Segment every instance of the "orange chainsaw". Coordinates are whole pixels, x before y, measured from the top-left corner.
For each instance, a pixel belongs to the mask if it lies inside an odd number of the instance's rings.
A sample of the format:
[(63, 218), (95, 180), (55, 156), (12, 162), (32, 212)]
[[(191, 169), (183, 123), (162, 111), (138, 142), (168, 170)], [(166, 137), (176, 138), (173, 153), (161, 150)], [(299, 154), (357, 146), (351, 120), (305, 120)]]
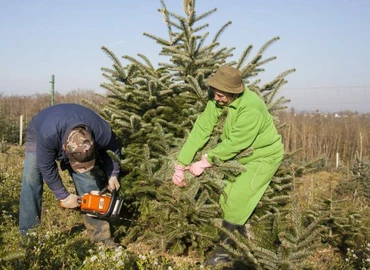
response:
[(100, 219), (120, 219), (119, 215), (123, 204), (123, 197), (118, 197), (117, 190), (114, 190), (110, 193), (106, 193), (108, 187), (106, 187), (100, 191), (93, 191), (89, 193), (85, 193), (79, 200), (81, 213), (82, 212), (89, 216), (94, 217)]

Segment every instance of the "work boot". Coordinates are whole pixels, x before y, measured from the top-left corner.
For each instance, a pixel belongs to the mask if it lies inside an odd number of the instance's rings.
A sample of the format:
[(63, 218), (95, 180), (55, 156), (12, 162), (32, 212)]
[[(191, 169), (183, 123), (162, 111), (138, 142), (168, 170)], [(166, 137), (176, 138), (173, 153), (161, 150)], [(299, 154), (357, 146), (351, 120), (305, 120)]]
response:
[(222, 221), (222, 226), (226, 228), (228, 231), (233, 232), (236, 230), (242, 235), (242, 236), (247, 237), (247, 231), (245, 226), (243, 225), (238, 225), (230, 223), (225, 220)]
[(101, 220), (94, 217), (91, 217), (83, 213), (82, 218), (85, 226), (87, 230), (87, 234), (90, 240), (91, 241), (96, 243), (101, 244), (111, 249), (113, 249), (119, 247), (120, 245), (119, 243), (115, 243), (112, 238), (111, 235), (109, 222), (105, 220)]
[[(232, 261), (232, 259), (228, 251), (220, 245), (217, 245), (214, 253), (205, 261), (205, 265), (215, 266), (218, 264), (224, 263), (228, 263)], [(244, 225), (238, 225), (232, 224), (228, 222), (224, 220), (223, 219), (222, 226), (228, 230), (228, 231), (233, 232), (236, 230), (241, 234), (246, 237), (247, 233), (246, 229)], [(224, 233), (221, 232), (220, 238), (220, 242), (231, 246), (234, 244), (232, 240)]]
[(105, 240), (110, 238), (111, 236), (110, 227), (109, 222), (105, 220), (101, 220), (93, 217), (87, 216), (86, 214), (82, 214), (82, 219), (87, 231), (87, 234), (91, 242), (97, 242)]

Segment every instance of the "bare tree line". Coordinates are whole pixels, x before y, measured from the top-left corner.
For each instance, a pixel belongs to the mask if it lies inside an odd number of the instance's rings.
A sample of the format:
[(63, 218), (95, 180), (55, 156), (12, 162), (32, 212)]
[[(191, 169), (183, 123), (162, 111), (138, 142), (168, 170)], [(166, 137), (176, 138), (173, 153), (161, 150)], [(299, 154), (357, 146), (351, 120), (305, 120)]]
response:
[[(45, 108), (51, 105), (51, 95), (49, 94), (16, 95), (12, 95), (6, 96), (0, 93), (0, 112), (3, 117), (12, 118), (17, 118), (22, 114), (26, 123), (35, 115), (40, 111)], [(92, 90), (73, 90), (64, 95), (56, 92), (54, 96), (54, 104), (63, 103), (75, 103), (82, 104), (82, 100), (86, 99), (98, 104), (105, 102), (105, 99), (99, 95), (98, 95)]]
[[(19, 140), (19, 126), (20, 116), (23, 115), (23, 126), (26, 127), (28, 123), (38, 112), (47, 107), (51, 106), (51, 95), (49, 94), (15, 95), (17, 94), (9, 95), (0, 94), (0, 141), (6, 141), (10, 143), (17, 143)], [(93, 90), (73, 90), (64, 95), (60, 93), (56, 92), (54, 96), (54, 104), (65, 103), (74, 103), (83, 104), (83, 100), (88, 100), (96, 104), (101, 104), (105, 102), (105, 98), (100, 95), (97, 95)]]
[[(320, 157), (325, 157), (334, 162), (337, 153), (339, 153), (341, 160), (348, 163), (354, 158), (355, 154), (365, 157), (370, 155), (370, 114), (360, 114), (353, 112), (346, 112), (338, 114), (299, 113), (292, 110), (280, 113), (279, 118), (281, 123), (285, 123), (287, 126), (281, 130), (284, 145), (287, 153), (302, 149), (302, 151), (295, 155), (295, 158), (301, 161), (308, 161)], [(13, 143), (17, 143), (19, 139), (19, 116), (23, 115), (24, 128), (31, 119), (31, 118), (43, 109), (51, 105), (51, 94), (15, 95), (6, 96), (0, 93), (0, 139)], [(74, 103), (83, 104), (83, 100), (88, 100), (99, 105), (106, 102), (105, 98), (91, 90), (74, 90), (64, 95), (56, 92), (54, 99), (54, 104), (63, 103)]]
[(370, 114), (360, 114), (348, 111), (339, 114), (299, 113), (291, 111), (281, 113), (279, 118), (281, 122), (287, 125), (281, 132), (286, 152), (292, 152), (303, 149), (294, 156), (302, 161), (308, 161), (320, 157), (325, 157), (330, 161), (335, 162), (337, 152), (341, 160), (347, 164), (351, 162), (356, 155), (361, 158), (369, 157), (370, 153)]

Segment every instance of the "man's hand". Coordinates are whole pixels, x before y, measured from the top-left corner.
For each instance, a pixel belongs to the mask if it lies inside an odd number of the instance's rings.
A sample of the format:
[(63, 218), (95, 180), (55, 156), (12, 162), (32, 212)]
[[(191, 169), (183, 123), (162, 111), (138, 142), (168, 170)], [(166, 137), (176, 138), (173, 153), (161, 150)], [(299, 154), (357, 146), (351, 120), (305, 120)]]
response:
[(175, 185), (180, 186), (180, 187), (185, 186), (185, 183), (183, 183), (184, 177), (184, 172), (186, 168), (184, 166), (177, 164), (175, 164), (174, 173), (172, 177), (172, 180)]
[(194, 176), (198, 176), (202, 174), (205, 169), (210, 167), (213, 165), (209, 163), (206, 157), (206, 155), (203, 155), (200, 161), (194, 163), (189, 166), (189, 170)]
[(81, 198), (80, 197), (74, 194), (70, 194), (68, 197), (62, 200), (60, 200), (60, 203), (61, 207), (68, 208), (75, 208), (80, 206), (80, 203), (77, 201)]
[(117, 176), (111, 176), (108, 182), (108, 188), (110, 191), (114, 190), (118, 190), (120, 188), (120, 184), (118, 180)]

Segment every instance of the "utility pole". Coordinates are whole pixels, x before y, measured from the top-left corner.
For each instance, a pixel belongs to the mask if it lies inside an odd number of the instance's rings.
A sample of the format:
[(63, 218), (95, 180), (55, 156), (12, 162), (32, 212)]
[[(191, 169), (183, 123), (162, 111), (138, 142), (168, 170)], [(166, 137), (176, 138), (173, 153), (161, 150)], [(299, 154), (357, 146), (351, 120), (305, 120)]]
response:
[(20, 123), (19, 138), (19, 146), (22, 146), (23, 140), (23, 115), (20, 115)]
[(55, 105), (54, 104), (54, 89), (55, 81), (55, 77), (56, 76), (52, 75), (52, 78), (50, 82), (51, 84), (51, 106)]

